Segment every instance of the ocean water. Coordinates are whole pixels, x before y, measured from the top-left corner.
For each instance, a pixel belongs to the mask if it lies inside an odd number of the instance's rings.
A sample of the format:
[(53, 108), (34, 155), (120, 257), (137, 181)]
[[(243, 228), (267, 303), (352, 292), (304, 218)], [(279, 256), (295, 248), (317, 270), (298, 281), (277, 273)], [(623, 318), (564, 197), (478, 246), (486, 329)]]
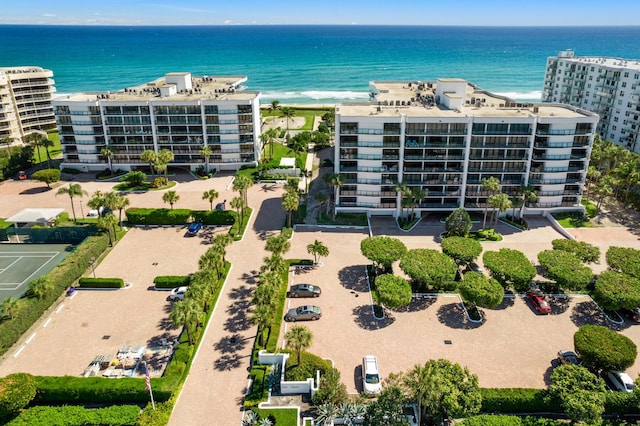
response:
[(546, 58), (572, 48), (578, 56), (609, 56), (640, 60), (640, 27), (449, 27), (427, 26), (198, 26), (166, 27), (40, 26), (0, 25), (0, 66), (36, 65), (53, 70), (58, 93), (113, 90), (144, 83), (173, 71), (188, 71), (195, 75), (247, 75), (247, 88), (262, 91), (263, 103), (275, 98), (283, 103), (331, 104), (342, 101), (368, 99), (368, 85), (370, 80), (433, 80), (440, 77), (456, 77), (465, 79), (487, 90), (527, 101), (539, 100), (543, 82)]

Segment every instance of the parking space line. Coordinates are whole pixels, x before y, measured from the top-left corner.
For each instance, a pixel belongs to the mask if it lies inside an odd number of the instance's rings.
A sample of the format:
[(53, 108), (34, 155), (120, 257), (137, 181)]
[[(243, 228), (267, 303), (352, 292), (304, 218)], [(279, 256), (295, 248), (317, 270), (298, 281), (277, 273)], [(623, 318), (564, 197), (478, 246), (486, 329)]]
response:
[(22, 346), (13, 356), (14, 358), (18, 357), (25, 347), (26, 346)]
[(26, 344), (29, 344), (36, 335), (35, 331), (31, 336), (27, 339)]
[(46, 328), (51, 321), (52, 319), (50, 316), (45, 322), (43, 325), (43, 328)]
[(55, 311), (56, 315), (57, 314), (61, 311), (64, 306), (64, 304), (61, 304)]
[(77, 291), (73, 293), (69, 298), (71, 300), (77, 296), (78, 292)]

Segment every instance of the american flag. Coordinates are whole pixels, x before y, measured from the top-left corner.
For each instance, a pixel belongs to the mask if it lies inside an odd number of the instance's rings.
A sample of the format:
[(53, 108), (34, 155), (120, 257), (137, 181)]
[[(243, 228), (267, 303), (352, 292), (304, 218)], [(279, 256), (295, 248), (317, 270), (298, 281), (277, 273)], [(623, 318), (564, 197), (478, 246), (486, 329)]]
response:
[(149, 391), (151, 389), (150, 378), (150, 369), (145, 364), (145, 371), (146, 369), (145, 378), (145, 391)]

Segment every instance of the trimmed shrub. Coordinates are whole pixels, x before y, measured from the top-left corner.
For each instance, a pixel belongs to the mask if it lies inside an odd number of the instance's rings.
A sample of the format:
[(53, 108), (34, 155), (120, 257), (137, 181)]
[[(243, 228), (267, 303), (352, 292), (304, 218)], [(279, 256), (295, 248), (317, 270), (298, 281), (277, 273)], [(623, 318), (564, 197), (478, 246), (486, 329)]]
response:
[(189, 276), (156, 276), (153, 281), (155, 287), (160, 288), (167, 288), (171, 289), (183, 286), (189, 285), (191, 277)]
[(600, 255), (600, 249), (597, 247), (583, 241), (570, 240), (568, 239), (563, 238), (559, 239), (556, 239), (552, 241), (553, 250), (562, 250), (573, 254), (579, 258), (583, 262), (598, 262)]
[(640, 407), (638, 404), (637, 396), (635, 392), (605, 392), (605, 413), (616, 414), (640, 414)]
[(538, 254), (538, 259), (541, 265), (545, 270), (545, 276), (555, 281), (561, 288), (573, 290), (584, 290), (590, 282), (593, 276), (593, 271), (588, 267), (582, 264), (579, 258), (575, 255), (569, 252), (560, 250), (544, 250)]
[(498, 415), (488, 415), (484, 415), (474, 416), (465, 419), (462, 423), (462, 425), (467, 426), (518, 426), (522, 425), (522, 419), (516, 416)]
[(636, 278), (640, 278), (640, 250), (615, 246), (611, 246), (607, 251), (606, 256), (606, 260), (608, 265), (612, 270), (630, 275)]
[(49, 188), (51, 183), (59, 182), (61, 174), (60, 170), (56, 169), (44, 169), (36, 171), (32, 175), (32, 179), (45, 183)]
[(479, 256), (482, 251), (482, 245), (474, 239), (456, 236), (452, 236), (443, 239), (441, 243), (443, 253), (451, 257), (459, 265), (465, 265), (475, 260)]
[(135, 425), (140, 413), (140, 408), (136, 405), (123, 405), (92, 409), (88, 409), (81, 406), (67, 406), (40, 406), (32, 407), (24, 411), (17, 417), (7, 424), (9, 426), (38, 426), (61, 425), (69, 426), (100, 425), (122, 426)]
[(563, 413), (562, 408), (557, 400), (544, 401), (548, 391), (540, 389), (518, 388), (480, 388), (480, 392), (482, 396), (482, 401), (481, 412), (494, 413)]
[(497, 251), (488, 251), (483, 254), (483, 263), (491, 272), (492, 277), (502, 284), (506, 288), (511, 285), (519, 291), (526, 290), (530, 282), (537, 273), (536, 269), (523, 253), (517, 250), (504, 248)]
[(79, 279), (78, 283), (80, 288), (124, 288), (124, 283), (123, 279), (119, 278), (100, 278), (84, 277)]
[(598, 276), (593, 295), (593, 297), (602, 308), (609, 310), (617, 310), (622, 308), (633, 309), (640, 304), (640, 280), (629, 275), (609, 270), (603, 272)]
[(10, 416), (26, 406), (32, 401), (36, 394), (36, 389), (34, 376), (24, 373), (15, 373), (0, 379), (0, 419)]
[(412, 292), (410, 284), (404, 278), (388, 274), (379, 275), (375, 280), (375, 285), (380, 303), (390, 308), (399, 308), (405, 306), (411, 302), (412, 296)]
[[(232, 225), (236, 222), (236, 218), (232, 211), (228, 211), (214, 210), (210, 211), (204, 210), (194, 210), (190, 213), (195, 219), (201, 222), (206, 225)], [(246, 217), (250, 216), (251, 212), (250, 208), (245, 208), (245, 215)]]
[[(297, 361), (295, 356), (290, 357), (287, 363), (285, 373), (285, 381), (303, 381), (316, 375), (316, 371), (318, 370), (323, 374), (331, 368), (331, 362), (311, 353), (303, 351), (301, 354), (301, 361), (300, 365), (293, 364)], [(293, 351), (286, 350), (284, 352), (296, 355)]]
[(504, 296), (504, 290), (501, 284), (494, 279), (477, 272), (470, 271), (465, 273), (463, 281), (458, 284), (458, 289), (464, 301), (473, 303), (479, 306), (492, 309), (501, 304)]
[(126, 210), (126, 214), (128, 222), (133, 225), (183, 225), (187, 223), (191, 215), (191, 210), (187, 209), (183, 209), (149, 208), (130, 208)]
[(582, 359), (585, 366), (596, 371), (625, 370), (633, 365), (637, 356), (637, 346), (631, 339), (604, 326), (592, 325), (583, 325), (574, 335), (574, 346), (577, 353)]
[[(36, 376), (37, 394), (33, 402), (38, 405), (83, 404), (115, 404), (148, 403), (149, 395), (145, 388), (145, 378), (130, 378), (112, 379), (96, 377), (50, 376)], [(152, 378), (151, 381), (155, 400), (161, 402), (169, 399), (172, 391), (172, 386), (166, 385), (170, 382), (163, 378)]]
[(140, 415), (137, 421), (136, 426), (164, 426), (168, 424), (173, 407), (173, 403), (164, 403), (156, 404), (156, 408), (155, 411), (149, 402)]
[(403, 242), (396, 238), (383, 236), (375, 236), (363, 239), (360, 245), (361, 253), (375, 264), (387, 270), (391, 268), (391, 264), (402, 256), (407, 250), (407, 249)]
[(436, 250), (430, 249), (412, 249), (403, 254), (400, 260), (400, 268), (415, 281), (428, 289), (441, 290), (453, 290), (455, 287), (454, 279), (457, 271), (457, 266), (453, 260), (448, 256)]

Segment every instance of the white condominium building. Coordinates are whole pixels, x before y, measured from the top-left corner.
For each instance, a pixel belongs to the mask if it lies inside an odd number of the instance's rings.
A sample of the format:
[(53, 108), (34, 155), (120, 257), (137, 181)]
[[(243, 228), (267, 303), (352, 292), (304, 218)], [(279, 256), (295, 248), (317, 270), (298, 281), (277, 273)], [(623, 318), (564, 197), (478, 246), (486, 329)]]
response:
[[(207, 146), (211, 149), (210, 167), (220, 170), (236, 170), (244, 165), (255, 164), (259, 157), (260, 141), (260, 124), (259, 91), (245, 91), (242, 85), (248, 78), (240, 76), (204, 76), (196, 77), (187, 72), (167, 73), (164, 77), (137, 87), (129, 87), (117, 92), (76, 94), (56, 99), (53, 104), (64, 155), (63, 167), (87, 171), (101, 171), (107, 168), (110, 159), (113, 169), (129, 170), (142, 168), (148, 164), (140, 160), (142, 151), (169, 149), (175, 156), (169, 166), (185, 166), (193, 170), (205, 165), (205, 159), (201, 153), (202, 147)], [(101, 153), (106, 146), (112, 153), (111, 158), (105, 158)]]
[(52, 71), (33, 66), (24, 66), (20, 67), (0, 67), (0, 140), (11, 143), (26, 142), (26, 136), (35, 130), (41, 130), (55, 129), (55, 119), (51, 102), (55, 90)]
[(606, 57), (575, 57), (573, 51), (568, 50), (559, 53), (557, 57), (549, 57), (547, 61), (542, 99), (543, 102), (560, 102), (583, 108), (597, 113), (601, 118), (596, 131), (602, 138), (613, 142), (635, 152), (640, 154), (640, 61)]
[(580, 201), (598, 116), (590, 112), (569, 105), (517, 103), (513, 100), (484, 91), (460, 79), (439, 79), (435, 82), (379, 81), (371, 83), (371, 102), (343, 103), (336, 107), (336, 133), (335, 172), (343, 175), (344, 181), (337, 191), (337, 212), (365, 212), (371, 215), (400, 215), (401, 211), (401, 198), (394, 188), (403, 182), (410, 188), (420, 187), (426, 195), (415, 205), (415, 212), (448, 211), (461, 207), (478, 211), (485, 207), (489, 194), (482, 187), (482, 179), (494, 176), (501, 182), (501, 191), (514, 196), (522, 186), (533, 185), (538, 193), (538, 201), (526, 206), (525, 213), (540, 214), (548, 210), (575, 210), (581, 208)]

